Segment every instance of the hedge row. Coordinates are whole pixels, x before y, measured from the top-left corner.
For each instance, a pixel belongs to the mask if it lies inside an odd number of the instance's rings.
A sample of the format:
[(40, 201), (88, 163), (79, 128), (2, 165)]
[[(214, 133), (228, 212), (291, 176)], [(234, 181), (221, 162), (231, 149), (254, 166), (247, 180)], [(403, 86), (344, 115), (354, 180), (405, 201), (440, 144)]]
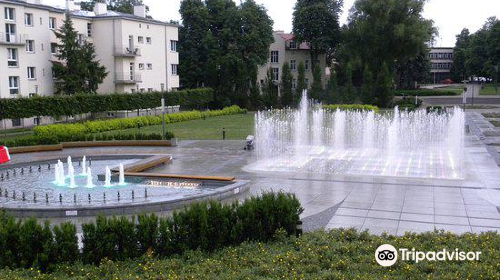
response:
[[(162, 124), (162, 116), (140, 116), (142, 117), (137, 117), (122, 119), (101, 120), (95, 121), (88, 121), (84, 123), (68, 124), (59, 124), (43, 126), (34, 127), (34, 135), (42, 137), (54, 136), (60, 139), (65, 139), (74, 135), (82, 135), (109, 131), (118, 130)], [(205, 118), (214, 116), (238, 114), (247, 112), (247, 111), (236, 106), (231, 107), (227, 107), (221, 110), (206, 111), (204, 112), (196, 111), (182, 112), (164, 115), (166, 124)]]
[(333, 105), (323, 105), (324, 110), (325, 109), (332, 110), (338, 110), (336, 109), (345, 110), (359, 110), (370, 111), (374, 111), (377, 113), (379, 110), (380, 109), (376, 106), (369, 105), (353, 104), (345, 104), (339, 105), (335, 104)]
[[(89, 135), (81, 134), (67, 135), (67, 137), (63, 137), (59, 138), (55, 136), (32, 136), (20, 137), (10, 141), (0, 141), (0, 145), (10, 147), (34, 146), (43, 145), (53, 145), (58, 144), (62, 142), (72, 142), (95, 141), (103, 141), (126, 140), (163, 140), (162, 135), (157, 133), (147, 134), (141, 133), (129, 134), (125, 134), (119, 133), (117, 134), (109, 134)], [(169, 140), (175, 137), (174, 133), (166, 131), (165, 135), (165, 139)]]
[(8, 119), (27, 118), (41, 116), (50, 116), (54, 117), (113, 111), (145, 109), (155, 108), (161, 106), (161, 97), (166, 97), (166, 106), (174, 106), (179, 105), (185, 108), (197, 108), (206, 107), (213, 99), (213, 90), (209, 88), (202, 88), (162, 93), (160, 92), (125, 94), (102, 94), (97, 95), (91, 94), (68, 96), (59, 96), (6, 99), (0, 99), (0, 119)]
[(396, 90), (395, 92), (395, 96), (455, 96), (461, 94), (457, 91), (449, 90), (439, 90), (423, 89), (420, 89), (416, 90)]
[(85, 263), (98, 264), (103, 260), (121, 260), (139, 258), (147, 252), (158, 257), (165, 257), (182, 253), (189, 250), (197, 250), (212, 251), (226, 246), (239, 244), (245, 241), (270, 241), (278, 230), (284, 230), (287, 235), (299, 235), (297, 227), (302, 209), (298, 200), (294, 195), (281, 193), (266, 193), (261, 196), (247, 199), (242, 203), (223, 204), (215, 201), (196, 203), (178, 212), (174, 212), (173, 216), (168, 218), (159, 218), (154, 214), (128, 218), (124, 217), (116, 218), (98, 217), (96, 221), (82, 225), (83, 235), (83, 250), (79, 252), (75, 226), (69, 222), (52, 228), (47, 221), (43, 226), (34, 219), (23, 221), (16, 221), (13, 217), (0, 213), (0, 268), (37, 268), (44, 271), (59, 263), (71, 263), (80, 260)]

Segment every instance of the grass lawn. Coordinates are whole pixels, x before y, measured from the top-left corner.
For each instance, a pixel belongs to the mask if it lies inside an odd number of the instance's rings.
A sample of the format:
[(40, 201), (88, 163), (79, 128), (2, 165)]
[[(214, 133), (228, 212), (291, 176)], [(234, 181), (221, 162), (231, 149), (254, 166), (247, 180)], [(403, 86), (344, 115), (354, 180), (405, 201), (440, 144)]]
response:
[[(121, 262), (104, 261), (98, 266), (77, 264), (69, 265), (61, 265), (51, 274), (40, 274), (37, 270), (22, 269), (13, 271), (8, 269), (0, 271), (0, 279), (55, 279), (150, 279), (159, 280), (175, 279), (182, 280), (195, 279), (240, 280), (247, 279), (264, 280), (285, 279), (290, 280), (297, 279), (361, 279), (365, 280), (378, 279), (393, 279), (397, 280), (418, 279), (499, 279), (500, 263), (500, 234), (491, 232), (482, 234), (466, 234), (459, 236), (447, 233), (408, 234), (404, 236), (379, 236), (348, 230), (319, 231), (305, 234), (298, 238), (288, 238), (281, 235), (276, 236), (277, 241), (266, 243), (245, 243), (239, 246), (225, 248), (211, 253), (193, 251), (161, 260), (150, 256), (144, 256), (140, 259)], [(375, 262), (375, 249), (382, 244), (391, 244), (397, 249), (405, 248), (422, 252), (434, 251), (441, 252), (445, 249), (449, 252), (453, 252), (457, 249), (462, 252), (481, 252), (479, 261), (459, 261), (455, 260), (433, 261), (426, 260), (418, 262), (401, 260), (400, 250), (396, 263), (390, 267), (382, 267)]]
[(498, 93), (495, 92), (495, 88), (493, 84), (486, 84), (482, 90), (481, 88), (480, 95), (500, 95), (500, 83), (498, 86)]
[(33, 134), (33, 132), (31, 129), (27, 128), (24, 128), (20, 129), (16, 129), (4, 130), (0, 130), (0, 141), (10, 141), (20, 137), (28, 136)]
[(464, 87), (463, 85), (452, 85), (454, 86), (450, 86), (438, 88), (433, 89), (436, 91), (453, 91), (457, 93), (457, 95), (462, 94)]
[[(204, 120), (195, 120), (170, 124), (166, 124), (166, 130), (174, 133), (176, 137), (182, 140), (218, 140), (222, 139), (222, 129), (226, 128), (226, 139), (231, 140), (241, 140), (246, 139), (247, 135), (254, 134), (254, 113), (243, 114), (231, 115), (207, 118)], [(123, 130), (118, 130), (106, 132), (108, 134), (116, 134), (123, 133), (128, 134), (140, 132), (143, 133), (157, 133), (161, 134), (162, 130), (162, 126), (161, 125), (142, 127), (140, 130), (136, 128)]]

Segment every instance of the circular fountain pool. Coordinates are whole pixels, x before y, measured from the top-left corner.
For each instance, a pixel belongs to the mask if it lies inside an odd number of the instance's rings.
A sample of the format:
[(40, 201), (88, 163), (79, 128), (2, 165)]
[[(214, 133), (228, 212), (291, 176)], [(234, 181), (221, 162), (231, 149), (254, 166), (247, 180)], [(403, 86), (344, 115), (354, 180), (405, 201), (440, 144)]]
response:
[(100, 214), (127, 214), (148, 211), (158, 212), (171, 210), (195, 200), (202, 198), (227, 198), (223, 193), (233, 194), (239, 192), (243, 182), (224, 182), (209, 180), (197, 180), (176, 178), (160, 178), (137, 175), (129, 177), (124, 176), (123, 165), (128, 166), (133, 165), (142, 159), (127, 159), (87, 158), (84, 162), (83, 158), (68, 159), (55, 159), (30, 165), (26, 165), (0, 169), (0, 206), (19, 216), (53, 217), (58, 216), (86, 216)]

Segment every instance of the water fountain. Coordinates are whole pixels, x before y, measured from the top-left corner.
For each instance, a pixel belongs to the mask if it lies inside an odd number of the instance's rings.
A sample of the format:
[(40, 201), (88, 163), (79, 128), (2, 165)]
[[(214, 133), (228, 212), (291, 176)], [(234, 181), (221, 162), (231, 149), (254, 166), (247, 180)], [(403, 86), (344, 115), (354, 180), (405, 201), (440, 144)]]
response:
[(82, 171), (81, 175), (85, 176), (87, 175), (86, 162), (86, 156), (83, 156), (82, 161)]
[(93, 183), (93, 179), (92, 172), (90, 167), (87, 167), (87, 183), (85, 187), (88, 188), (93, 188), (96, 186)]
[(107, 188), (114, 186), (111, 183), (111, 171), (109, 167), (110, 166), (106, 166), (105, 176), (105, 180), (104, 187), (108, 187)]
[(320, 105), (308, 100), (304, 91), (299, 108), (295, 110), (289, 109), (264, 111), (256, 113), (256, 147), (258, 162), (252, 165), (251, 169), (262, 171), (303, 172), (354, 175), (457, 179), (463, 178), (464, 123), (465, 119), (463, 110), (457, 107), (445, 113), (429, 112), (424, 110), (402, 111), (396, 108), (391, 113), (375, 113), (371, 111), (348, 111), (323, 109)]
[(119, 168), (119, 184), (117, 185), (121, 186), (125, 186), (126, 185), (125, 180), (124, 171), (124, 167), (122, 163), (120, 163)]
[(68, 156), (67, 160), (68, 168), (68, 177), (70, 181), (69, 188), (76, 188), (77, 186), (75, 181), (75, 177), (73, 164), (72, 161), (71, 156)]

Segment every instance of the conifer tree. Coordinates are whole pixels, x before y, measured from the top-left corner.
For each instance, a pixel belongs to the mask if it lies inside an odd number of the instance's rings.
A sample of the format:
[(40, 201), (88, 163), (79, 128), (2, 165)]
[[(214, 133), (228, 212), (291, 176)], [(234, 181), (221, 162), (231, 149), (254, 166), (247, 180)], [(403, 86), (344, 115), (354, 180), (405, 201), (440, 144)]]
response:
[(292, 106), (293, 104), (293, 94), (292, 87), (293, 79), (290, 67), (288, 63), (289, 62), (285, 62), (282, 68), (281, 90), (281, 95), (282, 105), (286, 107)]
[(321, 67), (317, 64), (316, 64), (313, 69), (313, 82), (311, 86), (310, 94), (310, 98), (317, 100), (320, 100), (321, 98), (322, 93), (323, 89), (321, 75)]
[(372, 72), (369, 69), (368, 65), (366, 65), (363, 72), (363, 81), (361, 89), (361, 100), (363, 104), (372, 104), (373, 102), (373, 82), (374, 84)]

